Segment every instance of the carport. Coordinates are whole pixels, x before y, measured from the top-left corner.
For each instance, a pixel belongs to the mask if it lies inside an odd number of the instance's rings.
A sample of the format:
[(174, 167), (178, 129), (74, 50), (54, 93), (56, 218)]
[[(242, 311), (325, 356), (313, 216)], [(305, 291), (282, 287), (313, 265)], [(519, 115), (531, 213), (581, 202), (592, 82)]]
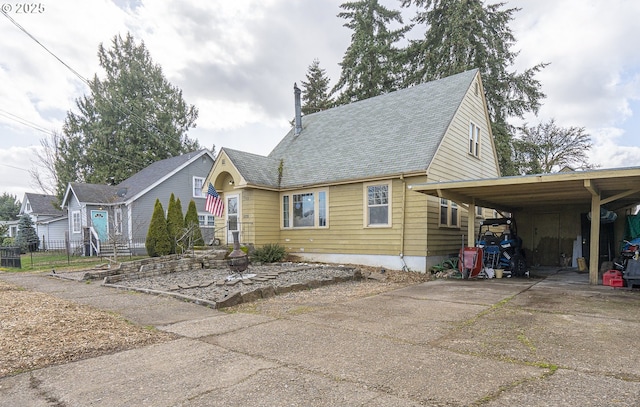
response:
[[(548, 174), (454, 181), (436, 182), (408, 185), (410, 190), (453, 201), (470, 213), (475, 213), (478, 206), (514, 214), (517, 220), (536, 218), (531, 214), (543, 211), (557, 211), (563, 208), (572, 211), (587, 211), (591, 214), (600, 214), (601, 207), (619, 214), (629, 213), (640, 201), (640, 167), (585, 171), (573, 171)], [(588, 267), (590, 284), (598, 285), (598, 278), (600, 250), (600, 222), (590, 222), (590, 235)], [(474, 222), (468, 222), (467, 233), (468, 238), (467, 245), (473, 246), (476, 234)]]

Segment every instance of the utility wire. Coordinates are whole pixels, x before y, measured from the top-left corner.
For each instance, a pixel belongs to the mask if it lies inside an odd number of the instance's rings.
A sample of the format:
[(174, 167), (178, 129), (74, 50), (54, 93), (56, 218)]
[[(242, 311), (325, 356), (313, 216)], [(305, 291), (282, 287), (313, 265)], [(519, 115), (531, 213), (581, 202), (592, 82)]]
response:
[[(6, 17), (17, 27), (64, 66), (68, 69), (85, 84), (91, 88), (91, 85), (89, 81), (50, 50), (16, 21), (4, 11), (0, 11)], [(143, 124), (145, 123), (156, 132), (155, 136), (166, 136), (152, 123), (150, 123), (132, 112), (125, 112), (114, 98), (108, 98), (114, 108), (120, 113), (138, 120), (138, 123), (134, 120), (131, 122), (149, 135), (153, 135)], [(121, 157), (116, 156), (105, 151), (101, 151), (95, 150), (95, 151), (118, 159), (130, 163), (140, 170), (140, 165), (127, 160)], [(159, 144), (162, 140), (158, 139)]]
[(51, 131), (44, 128), (28, 120), (11, 113), (0, 108), (0, 115), (24, 125), (32, 128), (48, 135), (54, 135)]

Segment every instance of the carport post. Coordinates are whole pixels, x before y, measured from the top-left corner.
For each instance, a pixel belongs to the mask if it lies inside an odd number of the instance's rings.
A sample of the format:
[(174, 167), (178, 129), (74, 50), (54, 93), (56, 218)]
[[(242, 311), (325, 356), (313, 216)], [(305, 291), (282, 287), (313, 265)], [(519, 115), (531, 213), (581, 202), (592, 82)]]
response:
[(591, 217), (590, 240), (589, 274), (589, 281), (591, 285), (596, 285), (598, 284), (600, 233), (600, 210), (601, 202), (599, 190), (593, 186), (589, 180), (585, 180), (585, 187), (590, 190), (592, 195), (591, 202)]
[(468, 205), (468, 226), (467, 235), (468, 233), (467, 246), (470, 247), (475, 247), (475, 210), (476, 212), (475, 205), (475, 201), (470, 202)]

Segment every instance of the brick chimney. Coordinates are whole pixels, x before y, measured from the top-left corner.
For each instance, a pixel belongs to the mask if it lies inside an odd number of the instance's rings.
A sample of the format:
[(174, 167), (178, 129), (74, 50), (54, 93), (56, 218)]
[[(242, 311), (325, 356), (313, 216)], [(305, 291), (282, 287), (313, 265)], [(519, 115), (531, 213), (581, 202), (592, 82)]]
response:
[(301, 108), (301, 90), (298, 88), (296, 83), (294, 83), (295, 108), (295, 126), (294, 135), (296, 136), (300, 134), (302, 130), (301, 115), (302, 115)]

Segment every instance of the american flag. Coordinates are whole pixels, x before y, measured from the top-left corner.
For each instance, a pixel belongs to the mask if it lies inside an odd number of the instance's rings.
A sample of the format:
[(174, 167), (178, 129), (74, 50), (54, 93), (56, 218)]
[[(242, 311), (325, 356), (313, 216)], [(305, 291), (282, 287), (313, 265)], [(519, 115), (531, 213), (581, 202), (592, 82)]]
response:
[(206, 201), (205, 208), (207, 211), (218, 217), (222, 217), (224, 209), (224, 203), (215, 189), (211, 183), (209, 183)]

